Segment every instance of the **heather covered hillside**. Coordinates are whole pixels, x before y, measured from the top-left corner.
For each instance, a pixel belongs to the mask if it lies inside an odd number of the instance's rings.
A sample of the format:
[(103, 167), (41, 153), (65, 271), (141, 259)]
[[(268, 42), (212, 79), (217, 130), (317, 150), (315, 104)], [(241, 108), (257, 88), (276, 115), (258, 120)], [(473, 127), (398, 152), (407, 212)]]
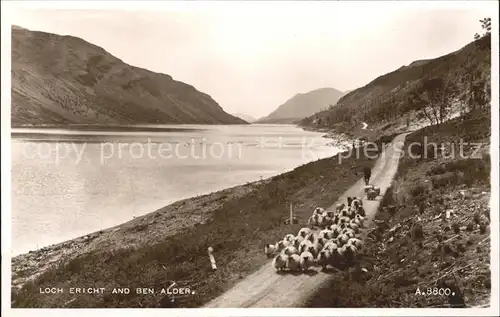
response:
[(362, 122), (366, 122), (372, 131), (378, 131), (384, 133), (402, 132), (418, 122), (423, 122), (427, 124), (437, 124), (457, 115), (489, 106), (491, 83), (491, 35), (487, 33), (461, 49), (446, 55), (433, 59), (415, 61), (392, 72), (378, 77), (363, 87), (352, 91), (340, 99), (336, 106), (317, 113), (301, 121), (301, 125), (309, 128), (331, 130), (359, 136), (364, 134), (368, 134), (370, 130), (362, 130)]
[(150, 123), (173, 124), (243, 124), (247, 122), (225, 112), (210, 96), (197, 90), (193, 86), (174, 80), (171, 76), (154, 72), (129, 65), (100, 48), (79, 38), (34, 31), (14, 26), (12, 32), (12, 126), (50, 124), (141, 124)]

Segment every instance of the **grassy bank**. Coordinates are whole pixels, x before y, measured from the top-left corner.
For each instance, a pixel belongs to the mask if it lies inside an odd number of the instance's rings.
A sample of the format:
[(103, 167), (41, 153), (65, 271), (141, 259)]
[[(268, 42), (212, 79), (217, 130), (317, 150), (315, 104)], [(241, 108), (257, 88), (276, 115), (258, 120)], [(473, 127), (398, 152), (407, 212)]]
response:
[[(406, 137), (404, 156), (401, 160), (395, 181), (384, 197), (373, 227), (369, 232), (364, 253), (357, 268), (339, 274), (328, 284), (311, 297), (307, 307), (458, 307), (478, 305), (488, 302), (491, 284), (490, 263), (490, 229), (489, 225), (490, 171), (489, 143), (490, 139), (490, 112), (484, 112), (453, 120), (438, 126), (427, 127)], [(426, 158), (417, 159), (407, 156), (410, 152), (417, 156), (424, 153), (424, 147), (410, 146), (414, 142), (421, 144), (434, 142), (445, 147), (437, 152), (429, 145)], [(482, 143), (482, 149), (471, 158), (476, 146), (464, 145), (463, 156), (459, 154), (459, 140), (469, 143)], [(450, 156), (455, 148), (455, 157)], [(442, 295), (433, 295), (436, 291)]]
[[(291, 231), (296, 231), (305, 224), (313, 209), (318, 206), (328, 207), (348, 188), (360, 179), (362, 167), (376, 163), (364, 157), (342, 159), (341, 165), (336, 157), (319, 160), (299, 167), (292, 171), (266, 180), (179, 202), (125, 224), (83, 237), (60, 245), (19, 257), (13, 260), (13, 270), (19, 287), (12, 290), (13, 307), (197, 307), (221, 294), (243, 278), (270, 260), (263, 253), (264, 243), (273, 243)], [(174, 280), (178, 287), (189, 287), (195, 294), (178, 297), (172, 303), (171, 296), (157, 293), (148, 295), (136, 294), (135, 289), (142, 287), (161, 289), (170, 285)], [(69, 287), (106, 287), (104, 294), (69, 294)], [(294, 204), (294, 209), (299, 223), (291, 225), (283, 223), (288, 216), (290, 202)], [(208, 246), (213, 247), (218, 269), (212, 272), (207, 254)], [(47, 287), (59, 287), (64, 289), (64, 293), (54, 294), (41, 294), (38, 289)], [(127, 295), (111, 294), (111, 289), (127, 286), (132, 291)], [(40, 269), (40, 265), (49, 263), (48, 255), (53, 263)]]

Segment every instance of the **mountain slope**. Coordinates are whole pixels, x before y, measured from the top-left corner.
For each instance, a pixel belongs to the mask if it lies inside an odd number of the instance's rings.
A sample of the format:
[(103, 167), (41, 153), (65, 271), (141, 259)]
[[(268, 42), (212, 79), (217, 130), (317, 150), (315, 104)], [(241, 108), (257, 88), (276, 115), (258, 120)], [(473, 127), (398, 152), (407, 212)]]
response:
[(314, 90), (307, 93), (298, 94), (281, 105), (274, 111), (266, 117), (260, 119), (256, 122), (263, 123), (290, 123), (302, 119), (336, 104), (339, 99), (345, 94), (333, 88), (322, 88), (320, 89)]
[(103, 49), (78, 38), (28, 30), (18, 27), (12, 27), (12, 125), (67, 124), (75, 123), (84, 124), (139, 124), (150, 123), (173, 124), (241, 124), (246, 122), (227, 113), (208, 95), (187, 84), (173, 80), (171, 76), (150, 71), (126, 64)]
[[(460, 111), (467, 111), (489, 106), (491, 83), (491, 35), (486, 36), (469, 44), (461, 49), (446, 55), (433, 59), (419, 60), (375, 79), (365, 86), (352, 91), (340, 99), (335, 107), (315, 114), (301, 121), (300, 126), (315, 129), (327, 129), (363, 137), (371, 129), (373, 135), (384, 133), (391, 133), (404, 131), (407, 125), (418, 120), (427, 120), (424, 109), (429, 113), (429, 105), (433, 103), (425, 99), (429, 96), (442, 96), (452, 108), (448, 113)], [(361, 130), (362, 122), (366, 122), (370, 128), (369, 130)], [(422, 96), (419, 102), (414, 102), (414, 96)], [(444, 83), (444, 88), (434, 83)]]

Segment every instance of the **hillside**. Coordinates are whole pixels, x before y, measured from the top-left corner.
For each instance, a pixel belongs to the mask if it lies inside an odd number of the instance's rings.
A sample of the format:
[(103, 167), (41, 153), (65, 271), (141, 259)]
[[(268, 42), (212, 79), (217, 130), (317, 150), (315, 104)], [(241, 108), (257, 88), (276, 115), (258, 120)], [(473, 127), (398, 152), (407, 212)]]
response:
[[(490, 95), (491, 43), (491, 35), (486, 35), (459, 50), (437, 58), (416, 61), (407, 66), (403, 66), (392, 72), (381, 76), (364, 86), (350, 92), (340, 99), (335, 107), (317, 113), (301, 121), (299, 125), (313, 129), (328, 129), (360, 137), (370, 133), (374, 136), (386, 133), (402, 132), (418, 121), (430, 121), (429, 116), (437, 124), (436, 118), (441, 121), (440, 110), (429, 108), (429, 104), (436, 104), (439, 99), (444, 100), (447, 105), (443, 115), (451, 117), (458, 112), (462, 113), (484, 107), (489, 104)], [(366, 122), (372, 130), (361, 130), (362, 122)]]
[(76, 37), (59, 35), (13, 27), (12, 32), (12, 126), (50, 124), (145, 124), (149, 123), (172, 124), (242, 124), (246, 122), (227, 113), (208, 95), (187, 84), (174, 80), (171, 76), (128, 65), (101, 48)]
[(344, 93), (333, 88), (322, 88), (305, 93), (301, 93), (296, 95), (277, 108), (277, 109), (267, 116), (258, 120), (257, 123), (292, 123), (307, 117), (315, 113), (328, 108), (332, 105), (335, 105), (340, 98), (344, 95)]

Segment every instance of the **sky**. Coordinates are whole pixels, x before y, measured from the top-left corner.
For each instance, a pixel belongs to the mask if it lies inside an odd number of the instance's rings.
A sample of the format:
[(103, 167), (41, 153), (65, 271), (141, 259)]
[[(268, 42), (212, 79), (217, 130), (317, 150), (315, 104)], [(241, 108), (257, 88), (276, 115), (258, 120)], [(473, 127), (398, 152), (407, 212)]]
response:
[(183, 81), (210, 95), (229, 113), (241, 113), (257, 117), (264, 117), (294, 95), (325, 87), (331, 87), (344, 91), (364, 86), (377, 77), (420, 59), (434, 58), (459, 49), (472, 41), (475, 33), (481, 31), (479, 19), (495, 15), (495, 2), (468, 4), (444, 1), (440, 5), (411, 1), (407, 3), (361, 2), (285, 2), (193, 3), (132, 3), (120, 1), (99, 6), (97, 1), (80, 6), (65, 5), (60, 3), (45, 6), (34, 3), (17, 3), (11, 7), (8, 16), (9, 22), (29, 29), (79, 37), (103, 48), (128, 64), (171, 75), (176, 80)]

